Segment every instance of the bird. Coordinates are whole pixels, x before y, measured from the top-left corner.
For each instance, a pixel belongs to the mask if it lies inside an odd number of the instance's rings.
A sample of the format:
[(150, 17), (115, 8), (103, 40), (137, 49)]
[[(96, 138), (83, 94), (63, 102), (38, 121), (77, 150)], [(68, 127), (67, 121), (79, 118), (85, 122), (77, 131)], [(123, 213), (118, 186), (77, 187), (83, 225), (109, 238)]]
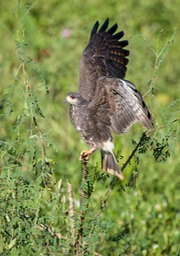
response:
[(79, 160), (88, 162), (92, 154), (97, 150), (101, 150), (101, 167), (103, 171), (115, 176), (121, 180), (125, 179), (115, 156), (114, 151), (114, 146), (112, 133), (119, 134), (127, 133), (132, 125), (138, 122), (142, 124), (145, 128), (150, 129), (154, 127), (151, 115), (140, 93), (132, 82), (125, 79), (127, 69), (128, 59), (130, 52), (126, 47), (128, 44), (128, 40), (124, 40), (124, 31), (117, 32), (118, 27), (117, 22), (109, 28), (109, 21), (108, 17), (101, 26), (97, 20), (91, 31), (89, 41), (82, 54), (80, 62), (79, 83), (78, 92), (68, 93), (64, 101), (70, 103), (70, 119), (74, 127), (80, 134), (89, 147), (89, 150), (82, 150)]

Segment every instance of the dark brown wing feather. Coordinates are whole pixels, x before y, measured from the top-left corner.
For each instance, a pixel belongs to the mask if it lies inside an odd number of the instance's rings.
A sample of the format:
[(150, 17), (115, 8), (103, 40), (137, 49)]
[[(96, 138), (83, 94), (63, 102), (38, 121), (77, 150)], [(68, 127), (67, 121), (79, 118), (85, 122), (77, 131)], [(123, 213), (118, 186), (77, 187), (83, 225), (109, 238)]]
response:
[(109, 19), (107, 19), (100, 28), (98, 31), (99, 24), (98, 20), (92, 29), (89, 42), (82, 55), (80, 65), (79, 91), (83, 98), (89, 101), (93, 98), (96, 86), (96, 82), (99, 77), (104, 76), (108, 76), (115, 77), (123, 79), (127, 70), (126, 66), (128, 63), (128, 59), (126, 58), (129, 54), (128, 50), (124, 49), (128, 44), (128, 40), (123, 40), (119, 41), (124, 35), (123, 31), (117, 32), (119, 33), (114, 34), (118, 27), (117, 24), (115, 24), (107, 30), (109, 23)]
[(106, 119), (110, 119), (111, 125), (110, 123), (110, 128), (112, 132), (119, 134), (127, 132), (132, 125), (137, 122), (140, 122), (144, 127), (149, 128), (153, 128), (152, 118), (145, 103), (142, 98), (141, 94), (137, 91), (134, 85), (128, 81), (124, 81), (120, 79), (114, 78), (103, 77), (98, 80), (98, 84), (95, 95), (91, 103), (91, 107), (96, 106), (98, 111), (96, 113), (100, 120), (101, 118), (101, 111), (106, 112)]

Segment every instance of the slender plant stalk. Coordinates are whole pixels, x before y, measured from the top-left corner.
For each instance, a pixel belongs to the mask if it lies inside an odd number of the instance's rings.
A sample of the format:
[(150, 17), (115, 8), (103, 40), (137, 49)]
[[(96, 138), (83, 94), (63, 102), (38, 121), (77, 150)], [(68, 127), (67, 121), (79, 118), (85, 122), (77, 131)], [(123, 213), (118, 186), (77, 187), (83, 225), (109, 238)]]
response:
[(79, 226), (77, 231), (76, 238), (74, 246), (74, 255), (84, 255), (81, 253), (83, 250), (83, 231), (86, 214), (88, 208), (89, 200), (86, 200), (89, 198), (89, 194), (86, 188), (87, 188), (86, 186), (88, 175), (88, 169), (87, 164), (86, 162), (82, 162), (82, 180), (81, 185), (80, 200), (80, 204), (79, 221)]
[(38, 125), (36, 118), (33, 116), (33, 120), (36, 128), (38, 132), (40, 140), (41, 140), (42, 155), (42, 160), (45, 161), (46, 155), (46, 150), (45, 141), (44, 141), (42, 133)]
[(75, 227), (75, 218), (74, 207), (74, 203), (72, 191), (72, 183), (71, 185), (68, 181), (67, 183), (68, 189), (69, 206), (69, 210), (70, 222), (70, 226), (72, 234), (72, 239), (73, 241), (72, 244), (74, 248), (76, 240), (75, 236), (76, 232)]

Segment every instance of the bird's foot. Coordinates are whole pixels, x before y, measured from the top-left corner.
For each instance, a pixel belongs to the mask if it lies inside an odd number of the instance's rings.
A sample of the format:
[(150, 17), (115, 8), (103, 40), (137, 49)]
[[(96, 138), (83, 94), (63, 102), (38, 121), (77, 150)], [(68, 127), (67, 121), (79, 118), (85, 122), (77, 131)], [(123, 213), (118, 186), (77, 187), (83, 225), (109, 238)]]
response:
[(82, 161), (88, 162), (90, 158), (90, 157), (95, 150), (93, 149), (90, 150), (86, 151), (88, 150), (83, 150), (80, 154), (79, 160)]

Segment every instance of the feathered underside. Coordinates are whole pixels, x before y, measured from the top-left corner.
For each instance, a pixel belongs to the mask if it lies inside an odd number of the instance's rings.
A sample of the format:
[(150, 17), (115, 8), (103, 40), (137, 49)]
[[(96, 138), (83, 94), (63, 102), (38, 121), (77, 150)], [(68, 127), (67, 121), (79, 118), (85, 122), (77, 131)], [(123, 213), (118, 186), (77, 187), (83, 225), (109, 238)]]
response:
[(107, 19), (99, 29), (99, 22), (97, 21), (92, 29), (89, 42), (82, 55), (80, 65), (79, 89), (79, 93), (81, 94), (83, 98), (89, 101), (93, 98), (96, 85), (97, 79), (102, 76), (109, 76), (123, 79), (125, 76), (127, 70), (126, 66), (128, 62), (127, 56), (129, 55), (129, 51), (127, 49), (123, 49), (128, 45), (128, 40), (120, 40), (124, 36), (124, 32), (122, 31), (115, 33), (119, 25), (115, 24), (108, 29), (109, 19)]

